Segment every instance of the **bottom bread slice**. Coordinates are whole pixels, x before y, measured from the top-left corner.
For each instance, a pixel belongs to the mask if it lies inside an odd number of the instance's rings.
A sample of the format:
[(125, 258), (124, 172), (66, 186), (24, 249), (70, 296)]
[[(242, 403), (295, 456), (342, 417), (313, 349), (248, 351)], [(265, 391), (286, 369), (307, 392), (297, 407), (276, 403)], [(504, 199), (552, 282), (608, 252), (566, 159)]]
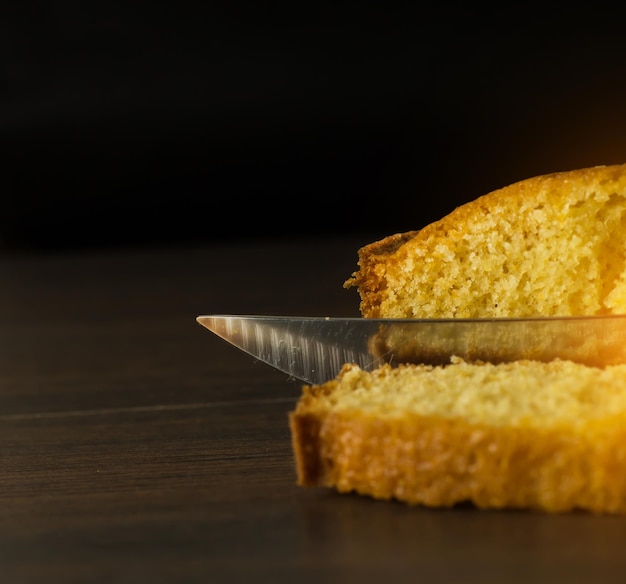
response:
[(566, 361), (539, 362), (526, 360), (503, 364), (470, 364), (457, 359), (445, 366), (404, 365), (394, 368), (386, 365), (370, 373), (354, 365), (346, 364), (337, 378), (322, 385), (306, 387), (289, 419), (298, 484), (302, 486), (326, 486), (342, 492), (354, 492), (380, 499), (389, 499), (435, 507), (447, 507), (467, 501), (480, 508), (528, 508), (557, 513), (577, 509), (606, 513), (626, 513), (626, 364), (597, 368)]

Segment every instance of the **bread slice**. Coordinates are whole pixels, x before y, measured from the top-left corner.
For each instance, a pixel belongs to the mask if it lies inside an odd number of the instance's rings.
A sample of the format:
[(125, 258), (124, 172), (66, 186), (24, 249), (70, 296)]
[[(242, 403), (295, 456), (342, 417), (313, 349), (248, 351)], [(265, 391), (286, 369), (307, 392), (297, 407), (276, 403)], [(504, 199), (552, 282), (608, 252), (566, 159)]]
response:
[[(420, 339), (404, 339), (400, 330), (383, 331), (372, 341), (383, 354), (393, 346), (395, 356), (406, 363), (393, 368), (387, 364), (370, 373), (347, 363), (337, 378), (319, 386), (307, 386), (289, 419), (298, 480), (301, 486), (323, 486), (383, 499), (438, 507), (470, 502), (480, 508), (516, 508), (558, 512), (580, 509), (601, 513), (626, 513), (626, 367), (621, 350), (610, 358), (598, 352), (593, 336), (563, 346), (537, 339), (538, 355), (515, 360), (506, 356), (507, 339), (494, 338), (494, 352), (435, 365), (408, 364), (422, 349)], [(393, 235), (359, 249), (358, 269), (344, 285), (357, 287), (361, 298), (360, 309), (363, 317), (422, 318), (476, 318), (626, 314), (626, 165), (612, 165), (551, 174), (522, 181), (476, 199), (421, 230)], [(398, 345), (407, 348), (407, 356), (397, 352)], [(429, 343), (428, 349), (450, 355)]]
[(567, 361), (522, 361), (500, 364), (471, 364), (458, 359), (446, 366), (403, 365), (395, 368), (384, 366), (370, 373), (348, 363), (337, 378), (322, 385), (307, 387), (289, 418), (299, 485), (331, 487), (341, 492), (355, 492), (378, 499), (394, 499), (413, 505), (445, 507), (468, 501), (480, 508), (516, 508), (558, 512), (579, 509), (601, 513), (626, 513), (626, 364), (595, 368)]
[(418, 231), (396, 234), (361, 248), (358, 253), (358, 269), (343, 286), (357, 288), (361, 299), (360, 310), (364, 317), (426, 318), (596, 315), (611, 313), (626, 313), (626, 168), (626, 164), (589, 168), (534, 177), (492, 192), (457, 208), (448, 215)]

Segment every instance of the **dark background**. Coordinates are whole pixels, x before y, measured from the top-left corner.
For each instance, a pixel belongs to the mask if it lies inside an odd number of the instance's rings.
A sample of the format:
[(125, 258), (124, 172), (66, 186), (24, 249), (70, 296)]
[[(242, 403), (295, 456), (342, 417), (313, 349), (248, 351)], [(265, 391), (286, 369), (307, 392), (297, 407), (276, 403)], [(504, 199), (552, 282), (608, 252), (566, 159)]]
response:
[(0, 243), (5, 249), (50, 250), (310, 236), (362, 235), (365, 239), (420, 227), (476, 196), (532, 175), (598, 164), (626, 162), (626, 39), (618, 8), (571, 4), (567, 10), (531, 4), (491, 6), (409, 3), (401, 6), (375, 2), (320, 4), (295, 3), (127, 2), (108, 1), (2, 5), (0, 23), (0, 161)]

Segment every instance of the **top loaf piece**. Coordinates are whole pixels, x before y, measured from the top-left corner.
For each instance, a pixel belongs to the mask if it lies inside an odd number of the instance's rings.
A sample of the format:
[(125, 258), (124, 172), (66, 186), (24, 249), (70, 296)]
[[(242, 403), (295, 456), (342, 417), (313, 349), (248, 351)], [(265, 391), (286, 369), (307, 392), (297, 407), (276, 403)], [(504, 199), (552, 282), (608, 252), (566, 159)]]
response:
[(360, 311), (365, 318), (476, 318), (626, 314), (626, 164), (601, 166), (543, 175), (520, 181), (482, 196), (457, 208), (447, 215), (420, 230), (396, 234), (362, 247), (358, 252), (358, 270), (345, 282), (344, 287), (356, 287), (361, 298)]

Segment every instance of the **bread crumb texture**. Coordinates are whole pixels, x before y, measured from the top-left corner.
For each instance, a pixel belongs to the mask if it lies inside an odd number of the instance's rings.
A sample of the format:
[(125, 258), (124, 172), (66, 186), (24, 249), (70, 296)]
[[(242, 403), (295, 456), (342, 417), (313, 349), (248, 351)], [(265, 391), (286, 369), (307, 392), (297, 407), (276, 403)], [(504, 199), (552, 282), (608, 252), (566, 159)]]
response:
[(356, 286), (361, 298), (361, 313), (367, 317), (426, 318), (581, 315), (626, 313), (626, 165), (613, 165), (556, 173), (527, 179), (490, 193), (459, 207), (443, 218), (418, 231), (394, 235), (359, 249), (358, 271), (345, 283), (346, 287)]
[(606, 513), (626, 513), (626, 364), (597, 368), (566, 361), (521, 361), (499, 364), (471, 364), (455, 358), (450, 365), (433, 367), (420, 365), (384, 366), (370, 373), (354, 365), (345, 365), (338, 378), (320, 386), (307, 387), (289, 418), (299, 484), (305, 486), (327, 486), (342, 492), (352, 491), (381, 499), (395, 499), (411, 504), (445, 507), (468, 501), (481, 508), (524, 508), (555, 512), (577, 509)]

